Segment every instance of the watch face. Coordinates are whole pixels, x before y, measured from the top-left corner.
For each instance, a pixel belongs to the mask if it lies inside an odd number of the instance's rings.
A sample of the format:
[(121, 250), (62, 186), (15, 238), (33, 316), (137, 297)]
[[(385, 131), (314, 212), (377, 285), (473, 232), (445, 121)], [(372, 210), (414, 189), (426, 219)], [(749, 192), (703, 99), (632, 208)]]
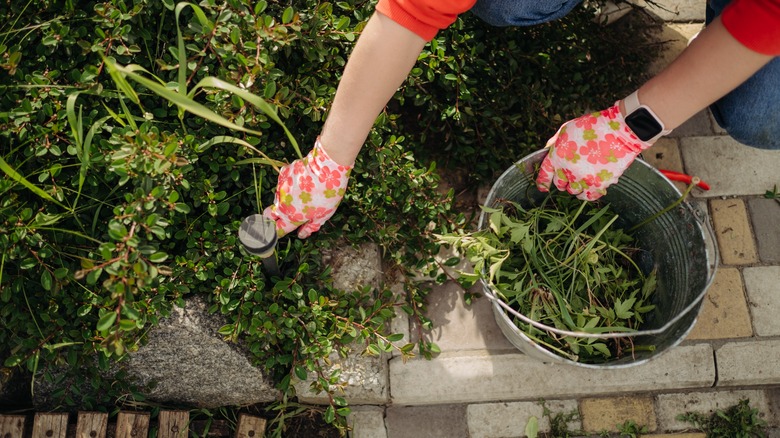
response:
[(625, 122), (642, 141), (647, 141), (653, 138), (661, 132), (663, 128), (656, 118), (645, 108), (639, 108), (625, 117)]

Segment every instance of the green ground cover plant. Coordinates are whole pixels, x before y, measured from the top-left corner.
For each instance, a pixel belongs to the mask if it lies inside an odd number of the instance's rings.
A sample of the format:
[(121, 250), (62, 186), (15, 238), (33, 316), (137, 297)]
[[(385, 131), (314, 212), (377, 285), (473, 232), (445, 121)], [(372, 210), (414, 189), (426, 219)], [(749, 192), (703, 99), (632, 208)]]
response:
[[(347, 196), (335, 216), (315, 237), (302, 241), (294, 237), (281, 238), (277, 253), (282, 275), (269, 278), (259, 260), (248, 256), (238, 244), (237, 231), (243, 217), (256, 213), (272, 201), (277, 168), (306, 152), (318, 134), (352, 46), (373, 10), (373, 2), (205, 0), (196, 4), (149, 0), (29, 0), (6, 2), (0, 13), (0, 352), (4, 372), (28, 375), (32, 394), (41, 380), (58, 387), (55, 408), (116, 410), (122, 401), (143, 401), (143, 391), (118, 373), (113, 380), (100, 377), (144, 342), (144, 334), (190, 294), (202, 294), (230, 322), (219, 331), (227, 340), (245, 339), (255, 362), (272, 376), (290, 404), (295, 397), (290, 380), (316, 374), (318, 387), (332, 394), (332, 403), (322, 412), (327, 423), (342, 424), (349, 408), (336, 390), (337, 375), (323, 373), (323, 361), (332, 352), (362, 340), (369, 355), (393, 349), (429, 357), (437, 351), (433, 344), (410, 345), (385, 328), (399, 306), (424, 328), (431, 326), (425, 315), (426, 284), (407, 281), (401, 297), (385, 289), (336, 291), (320, 255), (328, 248), (370, 240), (379, 244), (388, 265), (409, 275), (419, 271), (445, 280), (433, 258), (439, 247), (432, 235), (466, 227), (469, 221), (453, 208), (453, 191), (437, 191), (442, 166), (468, 168), (472, 179), (488, 179), (520, 156), (537, 148), (562, 120), (628, 93), (636, 85), (649, 53), (640, 32), (604, 32), (585, 7), (554, 24), (525, 29), (492, 29), (467, 14), (426, 47), (414, 72), (379, 118), (355, 167)], [(635, 45), (625, 43), (626, 34), (638, 39)]]

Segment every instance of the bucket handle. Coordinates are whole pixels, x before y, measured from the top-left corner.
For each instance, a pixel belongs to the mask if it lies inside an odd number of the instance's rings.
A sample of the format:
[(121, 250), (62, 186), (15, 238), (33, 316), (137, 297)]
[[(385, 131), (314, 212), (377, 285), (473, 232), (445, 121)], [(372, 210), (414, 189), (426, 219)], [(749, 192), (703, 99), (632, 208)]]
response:
[(661, 327), (656, 329), (625, 332), (593, 333), (566, 330), (555, 328), (534, 320), (518, 312), (498, 297), (490, 285), (483, 281), (483, 293), (489, 300), (520, 320), (538, 329), (564, 336), (604, 339), (640, 336), (658, 335), (662, 334), (683, 317), (695, 308), (704, 297), (714, 279), (718, 264), (719, 254), (715, 234), (707, 214), (700, 209), (692, 206), (687, 202), (683, 202), (682, 206), (689, 209), (695, 218), (702, 226), (706, 250), (707, 263), (709, 274), (704, 287), (698, 296), (687, 306), (673, 318)]

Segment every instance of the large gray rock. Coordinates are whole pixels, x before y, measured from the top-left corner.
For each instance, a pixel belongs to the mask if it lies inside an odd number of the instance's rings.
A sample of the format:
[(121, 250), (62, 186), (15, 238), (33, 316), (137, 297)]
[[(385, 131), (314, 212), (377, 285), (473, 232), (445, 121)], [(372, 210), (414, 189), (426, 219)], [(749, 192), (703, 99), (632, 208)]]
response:
[(163, 320), (149, 332), (147, 344), (128, 356), (125, 366), (128, 376), (144, 387), (149, 387), (146, 393), (149, 400), (188, 405), (201, 408), (214, 408), (224, 406), (263, 403), (275, 400), (279, 395), (268, 378), (260, 370), (251, 364), (246, 353), (237, 345), (224, 340), (216, 331), (226, 322), (220, 315), (208, 314), (206, 303), (198, 295), (188, 299), (184, 308), (175, 307), (170, 317)]

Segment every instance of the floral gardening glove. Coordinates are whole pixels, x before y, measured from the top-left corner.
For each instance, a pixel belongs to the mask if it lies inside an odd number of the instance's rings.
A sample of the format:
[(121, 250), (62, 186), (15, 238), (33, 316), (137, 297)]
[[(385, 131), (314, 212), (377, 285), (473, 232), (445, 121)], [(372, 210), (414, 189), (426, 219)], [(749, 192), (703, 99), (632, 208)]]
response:
[(345, 192), (352, 166), (343, 166), (331, 160), (317, 138), (314, 148), (304, 159), (296, 160), (282, 168), (279, 174), (274, 204), (264, 209), (264, 216), (276, 222), (277, 233), (280, 237), (299, 227), (298, 237), (306, 238), (316, 231), (333, 215)]
[(606, 193), (606, 188), (617, 181), (639, 153), (653, 145), (639, 139), (625, 123), (617, 104), (603, 111), (591, 113), (565, 123), (547, 143), (549, 151), (541, 166), (536, 182), (540, 191), (547, 192), (552, 182), (560, 190), (565, 190), (583, 200), (596, 200)]

